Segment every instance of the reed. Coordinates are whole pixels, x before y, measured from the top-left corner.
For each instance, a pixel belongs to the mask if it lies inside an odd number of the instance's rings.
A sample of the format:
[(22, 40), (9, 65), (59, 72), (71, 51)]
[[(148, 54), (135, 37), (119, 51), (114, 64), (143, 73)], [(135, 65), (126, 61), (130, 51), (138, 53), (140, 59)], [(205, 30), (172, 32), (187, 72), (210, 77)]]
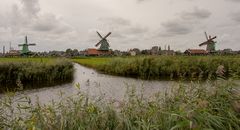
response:
[(135, 77), (145, 79), (178, 79), (197, 80), (201, 79), (205, 80), (206, 79), (216, 79), (217, 75), (216, 72), (219, 66), (224, 66), (224, 77), (228, 78), (231, 77), (240, 78), (240, 56), (144, 56), (140, 57), (131, 57), (109, 58), (106, 60), (101, 61), (97, 64), (91, 63), (96, 60), (98, 61), (98, 58), (85, 59), (84, 64), (81, 59), (75, 60), (75, 62), (88, 66), (92, 67), (101, 72), (114, 75)]
[(66, 98), (60, 97), (61, 101), (43, 105), (39, 103), (34, 104), (28, 97), (22, 97), (15, 98), (14, 94), (12, 95), (6, 96), (0, 100), (0, 129), (40, 129), (63, 130), (77, 130), (81, 129), (88, 130), (132, 130), (136, 129), (145, 130), (155, 129), (172, 130), (176, 129), (181, 130), (187, 130), (214, 129), (218, 130), (235, 129), (240, 129), (240, 125), (239, 102), (240, 98), (239, 94), (234, 91), (239, 88), (239, 85), (235, 85), (234, 81), (226, 81), (220, 80), (212, 84), (204, 85), (197, 83), (187, 84), (180, 84), (173, 87), (171, 91), (162, 95), (160, 93), (150, 96), (153, 98), (144, 98), (142, 94), (143, 93), (137, 94), (134, 87), (129, 87), (126, 93), (125, 99), (117, 105), (115, 101), (107, 101), (101, 98), (91, 99), (84, 93), (79, 90), (79, 94), (72, 97), (68, 97)]
[(7, 86), (9, 86), (24, 87), (21, 89), (24, 89), (25, 85), (30, 83), (31, 84), (46, 84), (64, 81), (68, 81), (72, 79), (73, 79), (73, 74), (74, 70), (73, 65), (69, 60), (65, 59), (59, 59), (37, 58), (16, 58), (14, 59), (8, 58), (4, 59), (0, 59), (0, 86), (2, 86), (2, 90), (0, 91), (5, 91), (10, 90), (16, 88), (11, 88)]

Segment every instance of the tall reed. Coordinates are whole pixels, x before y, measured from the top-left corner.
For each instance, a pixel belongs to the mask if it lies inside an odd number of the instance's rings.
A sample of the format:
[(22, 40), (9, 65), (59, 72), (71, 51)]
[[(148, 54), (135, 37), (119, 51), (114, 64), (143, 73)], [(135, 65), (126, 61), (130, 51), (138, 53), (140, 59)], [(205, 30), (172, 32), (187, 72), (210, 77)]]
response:
[(224, 66), (224, 77), (228, 78), (233, 76), (234, 73), (235, 78), (240, 78), (240, 57), (215, 56), (210, 57), (204, 57), (198, 56), (200, 57), (178, 56), (155, 56), (157, 57), (149, 56), (142, 57), (137, 57), (131, 58), (133, 57), (121, 58), (113, 58), (104, 63), (92, 67), (104, 73), (123, 76), (129, 76), (141, 78), (146, 79), (186, 79), (216, 79), (217, 75), (216, 72), (220, 66)]
[[(25, 60), (20, 61), (14, 60), (10, 61), (0, 62), (0, 86), (24, 86), (29, 83), (33, 84), (37, 84), (42, 83), (40, 84), (45, 84), (64, 81), (68, 81), (72, 79), (74, 70), (73, 65), (69, 60), (65, 59), (52, 59), (48, 61), (39, 59), (38, 61), (25, 59)], [(7, 87), (5, 90), (8, 89)]]
[(29, 98), (25, 97), (13, 98), (15, 96), (6, 96), (0, 100), (0, 128), (5, 129), (39, 129), (62, 130), (77, 130), (81, 129), (90, 130), (132, 130), (136, 129), (145, 130), (156, 130), (160, 129), (167, 130), (172, 130), (176, 129), (181, 130), (194, 130), (207, 129), (224, 130), (228, 129), (231, 130), (240, 129), (240, 109), (239, 104), (240, 99), (239, 92), (235, 93), (236, 89), (239, 89), (239, 85), (236, 86), (232, 81), (224, 81), (220, 80), (212, 84), (204, 85), (196, 83), (185, 85), (187, 84), (180, 84), (173, 87), (171, 92), (165, 93), (165, 95), (161, 95), (160, 93), (150, 96), (153, 98), (144, 98), (142, 94), (137, 94), (135, 90), (131, 87), (127, 90), (125, 100), (116, 102), (114, 101), (107, 101), (100, 98), (90, 100), (84, 93), (80, 91), (79, 94), (74, 97), (62, 98), (61, 102), (53, 102), (47, 105), (42, 105), (39, 103), (33, 104)]

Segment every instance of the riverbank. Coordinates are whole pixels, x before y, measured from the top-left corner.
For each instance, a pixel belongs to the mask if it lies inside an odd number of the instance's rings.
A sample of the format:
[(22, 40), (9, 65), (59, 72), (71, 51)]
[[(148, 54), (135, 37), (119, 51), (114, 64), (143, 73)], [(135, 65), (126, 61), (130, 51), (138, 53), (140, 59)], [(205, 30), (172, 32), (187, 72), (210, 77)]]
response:
[(108, 58), (91, 58), (77, 59), (73, 59), (73, 61), (82, 65), (93, 68), (99, 71), (107, 74), (123, 76), (140, 78), (145, 79), (164, 79), (197, 80), (216, 79), (218, 75), (217, 75), (216, 71), (218, 70), (219, 66), (223, 66), (224, 77), (228, 78), (230, 77), (239, 79), (240, 75), (240, 56), (144, 56), (142, 57), (130, 57)]
[[(240, 119), (239, 96), (235, 90), (239, 89), (239, 85), (235, 86), (233, 81), (220, 80), (210, 86), (211, 87), (195, 83), (189, 85), (179, 84), (174, 87), (171, 92), (161, 95), (160, 93), (150, 96), (152, 98), (144, 98), (141, 93), (137, 94), (134, 88), (128, 88), (124, 101), (115, 101), (103, 100), (101, 96), (91, 100), (87, 93), (83, 93), (81, 90), (81, 86), (76, 86), (76, 91), (80, 91), (73, 97), (62, 98), (60, 95), (59, 99), (63, 99), (59, 102), (54, 102), (48, 105), (34, 104), (29, 98), (25, 97), (14, 98), (13, 94), (3, 98), (0, 102), (0, 129), (50, 129), (55, 130), (78, 129), (84, 129), (88, 130), (97, 129), (125, 130), (134, 129), (140, 129), (144, 130), (153, 129), (177, 129), (181, 130), (192, 129), (214, 129), (218, 130), (235, 129), (240, 129)], [(17, 104), (17, 111), (14, 110), (13, 104)]]
[(74, 68), (73, 65), (70, 60), (65, 59), (61, 58), (56, 59), (54, 58), (0, 58), (0, 85), (1, 87), (0, 92), (9, 91), (14, 91), (20, 89), (20, 90), (25, 89), (28, 84), (36, 84), (32, 87), (42, 86), (40, 85), (45, 86), (42, 84), (51, 84), (63, 82), (70, 81), (73, 79)]

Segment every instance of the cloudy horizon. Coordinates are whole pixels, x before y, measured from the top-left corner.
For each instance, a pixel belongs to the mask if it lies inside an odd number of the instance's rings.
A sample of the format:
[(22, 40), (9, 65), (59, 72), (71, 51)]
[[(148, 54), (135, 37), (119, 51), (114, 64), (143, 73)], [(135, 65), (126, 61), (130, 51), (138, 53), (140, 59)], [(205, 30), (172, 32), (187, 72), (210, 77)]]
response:
[[(112, 32), (108, 39), (112, 50), (127, 50), (132, 48), (149, 49), (153, 46), (161, 46), (163, 49), (165, 45), (170, 45), (172, 49), (183, 51), (190, 48), (201, 48), (197, 46), (206, 40), (204, 33), (205, 31), (210, 35), (217, 36), (217, 40), (216, 48), (221, 49), (230, 48), (234, 50), (240, 50), (239, 38), (240, 30), (240, 0), (212, 0), (210, 1), (204, 0), (145, 0), (73, 0), (69, 1), (65, 0), (2, 0), (0, 7), (0, 52), (2, 52), (2, 47), (5, 46), (8, 48), (10, 41), (15, 49), (21, 49), (16, 45), (24, 42), (24, 36), (28, 34), (29, 42), (37, 43), (36, 47), (30, 47), (31, 50), (38, 51), (65, 50), (69, 48), (81, 50), (89, 48), (94, 48), (96, 43), (100, 40), (95, 31), (99, 31), (102, 35), (106, 35), (108, 32)], [(203, 50), (206, 47), (201, 47)]]

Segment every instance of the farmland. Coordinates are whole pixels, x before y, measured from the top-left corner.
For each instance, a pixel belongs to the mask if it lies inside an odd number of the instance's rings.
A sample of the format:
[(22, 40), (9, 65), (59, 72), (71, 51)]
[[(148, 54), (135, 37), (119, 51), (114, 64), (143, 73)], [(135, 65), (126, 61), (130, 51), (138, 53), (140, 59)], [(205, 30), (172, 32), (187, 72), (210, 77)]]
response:
[[(16, 87), (18, 87), (22, 89), (24, 89), (26, 85), (27, 84), (31, 83), (36, 85), (40, 83), (43, 84), (48, 84), (57, 82), (68, 81), (72, 79), (73, 77), (73, 71), (74, 71), (72, 63), (69, 60), (65, 59), (61, 59), (41, 58), (1, 58), (0, 61), (0, 77), (1, 91), (7, 91), (12, 89), (16, 89)], [(13, 86), (13, 88), (7, 87), (9, 86)]]
[(144, 56), (142, 57), (130, 57), (108, 58), (102, 58), (74, 59), (73, 61), (86, 66), (91, 67), (101, 72), (108, 74), (123, 76), (140, 78), (145, 79), (186, 79), (190, 80), (203, 79), (216, 79), (217, 75), (216, 72), (219, 66), (224, 66), (224, 77), (228, 77), (239, 78), (240, 74), (240, 57), (238, 56), (191, 56)]

